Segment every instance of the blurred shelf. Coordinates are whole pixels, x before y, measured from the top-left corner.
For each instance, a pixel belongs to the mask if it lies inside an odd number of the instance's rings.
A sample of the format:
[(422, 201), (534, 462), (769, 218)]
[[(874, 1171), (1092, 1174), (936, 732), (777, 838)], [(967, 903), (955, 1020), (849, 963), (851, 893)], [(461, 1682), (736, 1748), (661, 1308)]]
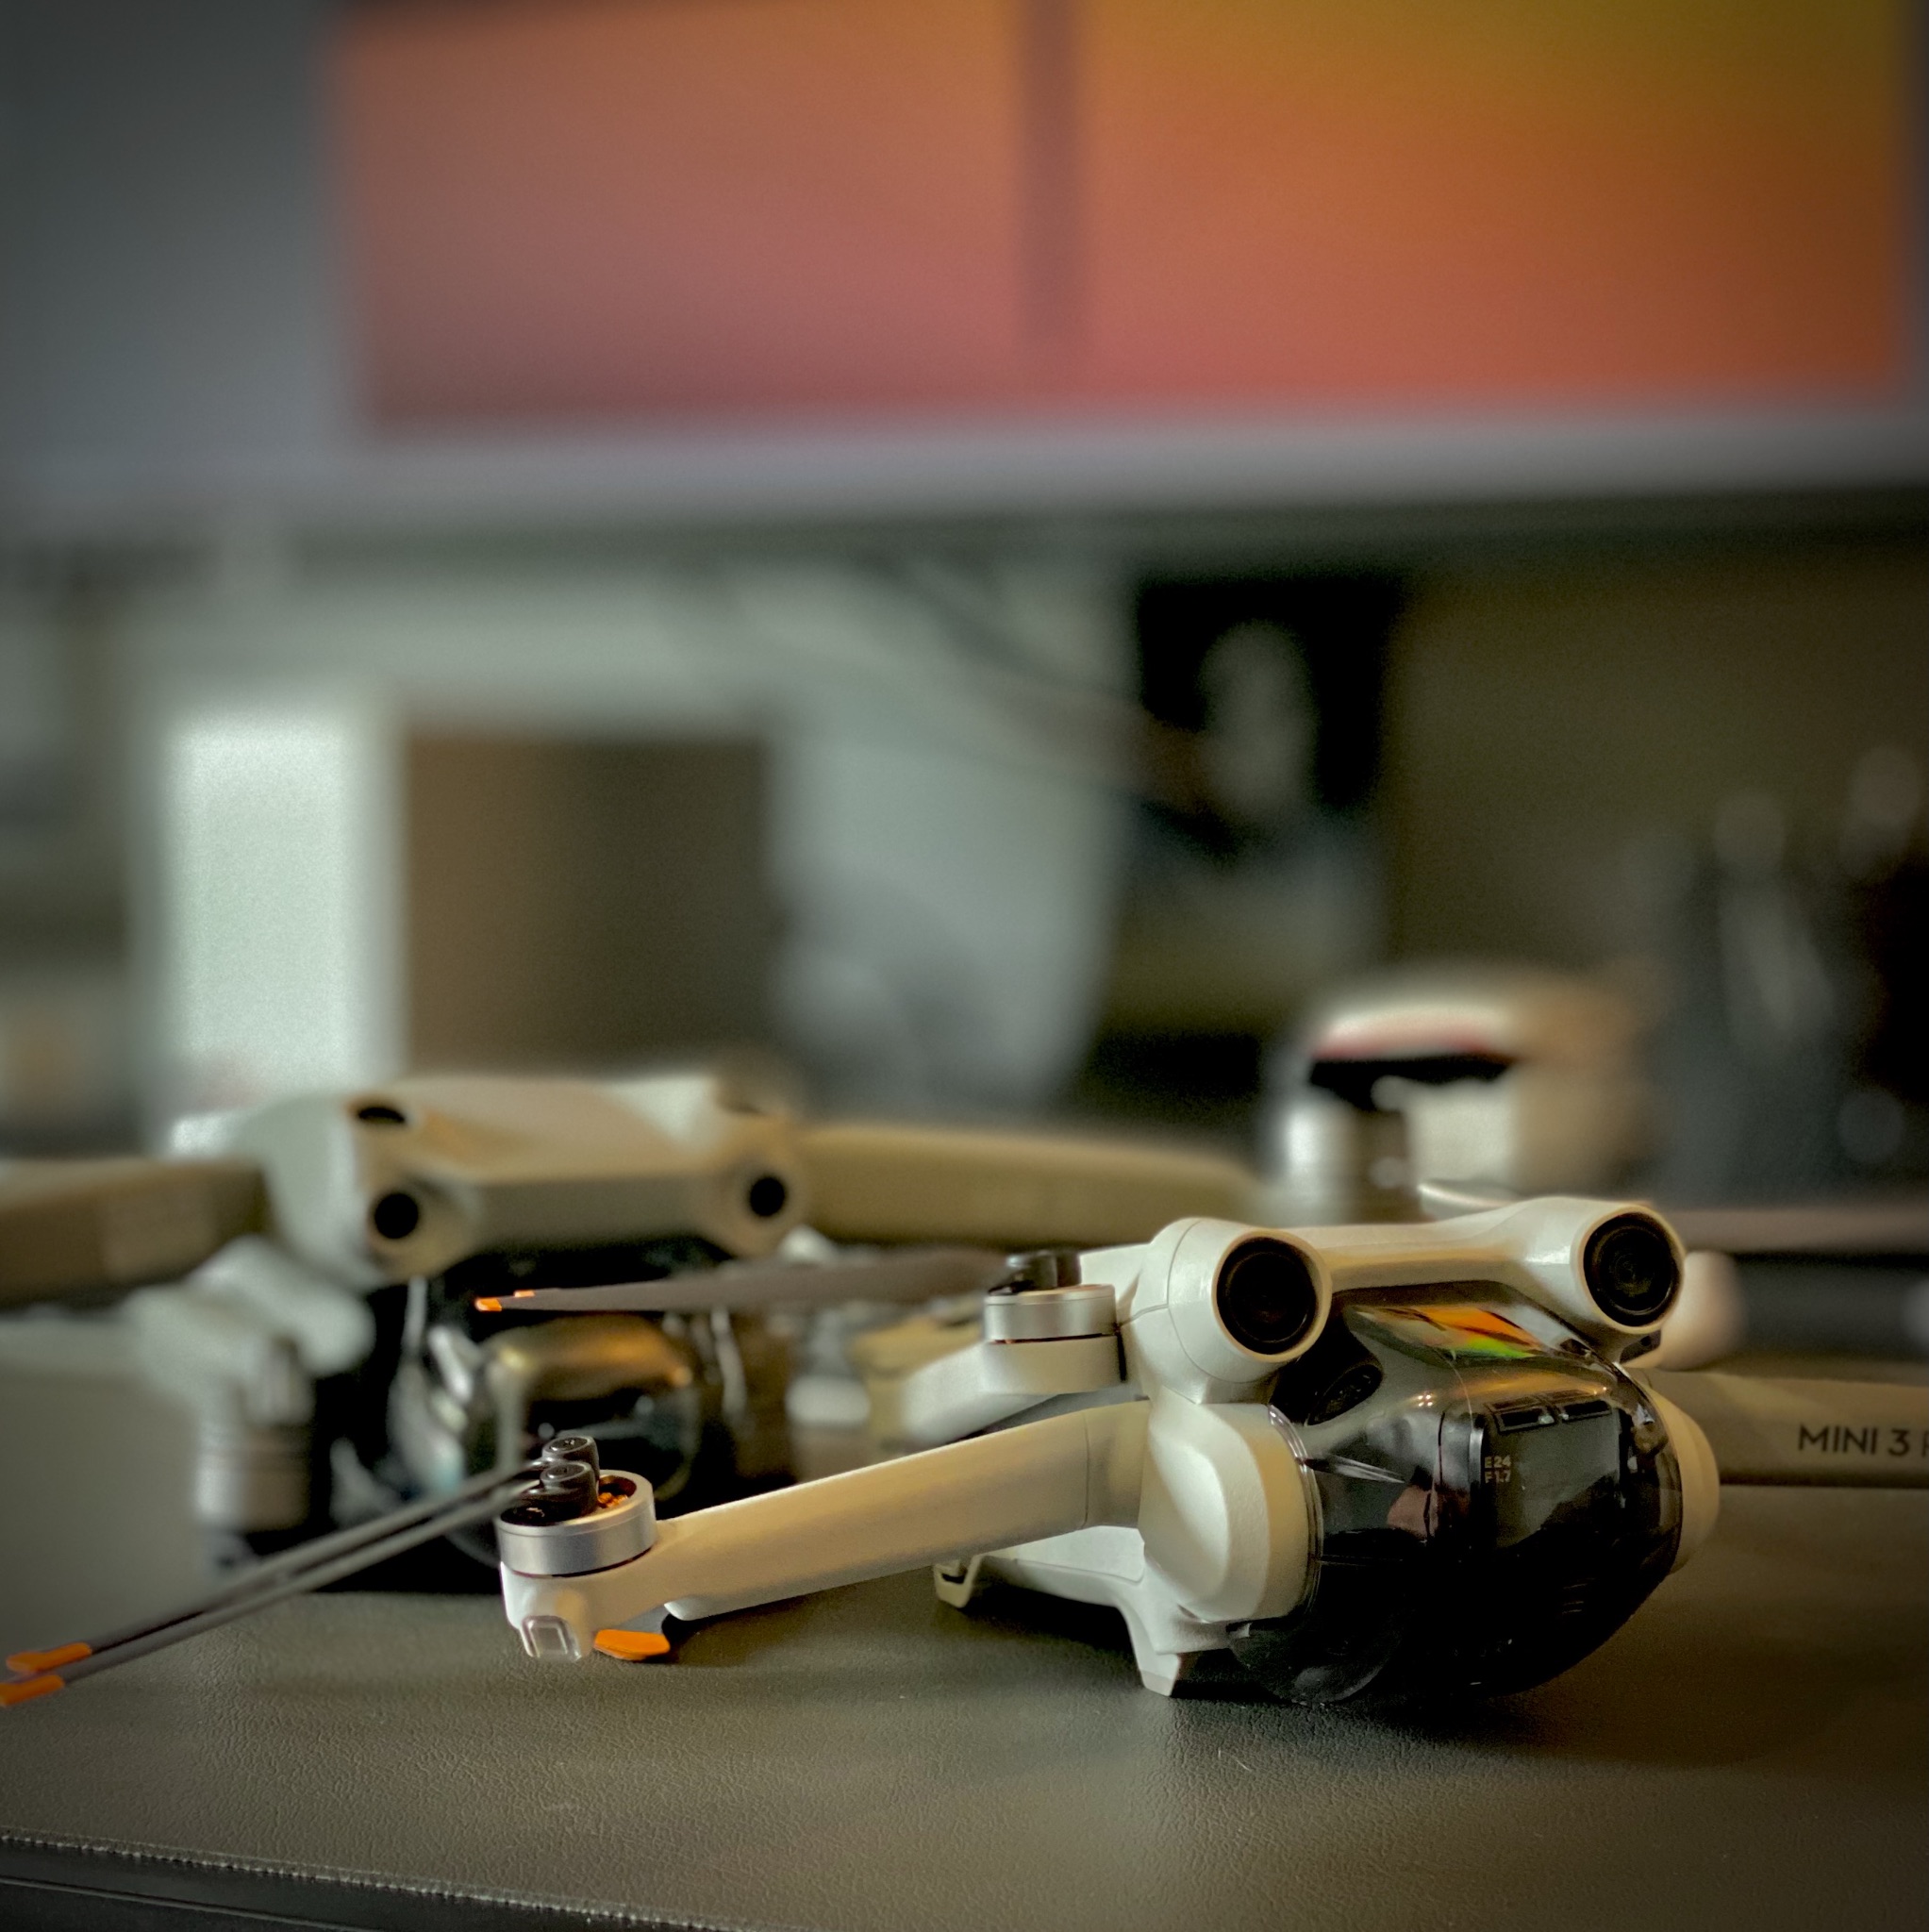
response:
[(1505, 529), (1531, 528), (1555, 507), (1591, 525), (1754, 521), (1921, 523), (1929, 484), (1929, 404), (1882, 408), (1505, 416), (1056, 415), (699, 425), (590, 434), (503, 434), (358, 442), (259, 455), (40, 461), (0, 472), (0, 528), (25, 544), (136, 544), (199, 541), (236, 525), (324, 540), (624, 528), (645, 532), (985, 525), (1055, 533), (1283, 517), (1342, 537), (1368, 525), (1425, 533), (1468, 515)]

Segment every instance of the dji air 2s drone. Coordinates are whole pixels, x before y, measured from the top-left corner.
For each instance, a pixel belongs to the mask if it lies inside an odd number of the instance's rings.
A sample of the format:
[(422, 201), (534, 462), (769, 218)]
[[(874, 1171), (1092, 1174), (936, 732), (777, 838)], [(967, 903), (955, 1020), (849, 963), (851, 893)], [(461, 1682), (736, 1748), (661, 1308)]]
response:
[[(884, 1243), (899, 1253), (887, 1301), (983, 1289), (1007, 1247), (1140, 1240), (1179, 1213), (1243, 1212), (1256, 1178), (1233, 1159), (1156, 1143), (895, 1124), (808, 1121), (716, 1074), (695, 1072), (612, 1081), (415, 1075), (356, 1091), (308, 1093), (186, 1124), (169, 1159), (23, 1163), (0, 1174), (0, 1307), (65, 1300), (114, 1304), (75, 1323), (195, 1420), (194, 1515), (224, 1555), (245, 1538), (257, 1552), (325, 1526), (346, 1493), (365, 1513), (404, 1496), (449, 1497), (474, 1474), (517, 1468), (528, 1440), (591, 1428), (614, 1457), (648, 1474), (665, 1504), (771, 1482), (787, 1472), (785, 1338), (735, 1307), (733, 1268)], [(530, 1282), (580, 1285), (659, 1280), (646, 1310), (553, 1320), (512, 1303), (507, 1316), (475, 1313)], [(847, 1300), (878, 1287), (874, 1270), (845, 1282), (823, 1268), (782, 1273), (787, 1304)]]
[[(915, 1370), (895, 1392), (893, 1430), (919, 1453), (657, 1524), (647, 1483), (560, 1455), (495, 1519), (506, 1613), (533, 1657), (661, 1655), (664, 1613), (690, 1620), (929, 1564), (942, 1600), (962, 1607), (991, 1578), (1122, 1611), (1143, 1684), (1168, 1695), (1202, 1654), (1225, 1650), (1284, 1699), (1317, 1705), (1368, 1692), (1501, 1692), (1561, 1673), (1605, 1641), (1710, 1533), (1722, 1474), (1702, 1428), (1623, 1364), (1650, 1347), (1680, 1291), (1684, 1254), (1666, 1222), (1638, 1206), (1546, 1196), (1427, 1224), (1270, 1230), (1198, 1216), (1174, 1222), (1144, 1245), (1028, 1257), (985, 1297), (982, 1340)], [(1929, 1443), (1915, 1427), (1905, 1480), (1919, 1480)]]

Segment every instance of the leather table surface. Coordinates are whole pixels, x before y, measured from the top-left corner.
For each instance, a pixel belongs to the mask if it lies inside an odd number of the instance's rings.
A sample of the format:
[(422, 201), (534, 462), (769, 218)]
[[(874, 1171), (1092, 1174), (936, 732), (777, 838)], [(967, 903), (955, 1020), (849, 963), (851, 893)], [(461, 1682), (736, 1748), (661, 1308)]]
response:
[(242, 1923), (424, 1927), (597, 1924), (807, 1928), (1439, 1927), (1890, 1926), (1922, 1922), (1929, 1876), (1929, 1494), (1729, 1489), (1717, 1540), (1599, 1655), (1539, 1691), (1428, 1722), (1291, 1710), (1244, 1691), (1163, 1700), (1139, 1690), (1116, 1618), (1013, 1593), (989, 1595), (967, 1617), (939, 1607), (923, 1574), (724, 1620), (693, 1635), (676, 1664), (538, 1666), (522, 1658), (493, 1600), (341, 1595), (293, 1602), (0, 1719), (0, 1921), (15, 1925), (181, 1928)]

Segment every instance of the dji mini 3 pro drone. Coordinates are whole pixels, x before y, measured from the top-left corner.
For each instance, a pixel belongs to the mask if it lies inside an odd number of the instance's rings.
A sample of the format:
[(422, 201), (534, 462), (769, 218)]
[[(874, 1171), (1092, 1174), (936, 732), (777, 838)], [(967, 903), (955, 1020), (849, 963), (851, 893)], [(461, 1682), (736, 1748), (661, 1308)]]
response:
[[(1202, 1655), (1226, 1650), (1280, 1697), (1318, 1705), (1365, 1693), (1494, 1693), (1526, 1688), (1567, 1669), (1616, 1631), (1714, 1527), (1722, 1474), (1707, 1436), (1679, 1406), (1623, 1366), (1652, 1346), (1680, 1291), (1684, 1256), (1669, 1225), (1640, 1206), (1546, 1196), (1427, 1224), (1269, 1230), (1205, 1217), (1175, 1221), (1145, 1245), (1029, 1257), (985, 1297), (982, 1340), (915, 1369), (893, 1393), (897, 1439), (932, 1445), (890, 1461), (657, 1524), (647, 1484), (560, 1453), (495, 1521), (507, 1616), (533, 1657), (661, 1655), (664, 1613), (691, 1620), (930, 1563), (941, 1599), (961, 1607), (991, 1578), (1122, 1611), (1145, 1687), (1168, 1695)], [(1804, 1462), (1796, 1440), (1821, 1427), (1798, 1395), (1779, 1410), (1744, 1400), (1718, 1417), (1743, 1474), (1839, 1480), (1825, 1447)], [(1907, 1448), (1887, 1479), (1921, 1482), (1929, 1455), (1921, 1391), (1893, 1389), (1889, 1424)]]

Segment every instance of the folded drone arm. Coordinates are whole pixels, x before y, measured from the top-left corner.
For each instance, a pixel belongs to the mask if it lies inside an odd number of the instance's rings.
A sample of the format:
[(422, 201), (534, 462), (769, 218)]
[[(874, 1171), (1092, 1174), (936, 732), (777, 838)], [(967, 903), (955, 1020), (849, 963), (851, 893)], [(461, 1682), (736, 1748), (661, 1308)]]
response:
[(261, 1228), (266, 1214), (260, 1171), (248, 1161), (226, 1159), (175, 1161), (117, 1158), (105, 1159), (8, 1162), (0, 1177), (0, 1308), (174, 1279), (204, 1262), (235, 1236)]
[(1105, 1523), (1133, 1523), (1138, 1514), (1147, 1406), (1133, 1402), (1077, 1411), (665, 1522), (646, 1553), (614, 1568), (571, 1577), (537, 1577), (504, 1570), (506, 1614), (529, 1643), (531, 1618), (555, 1619), (569, 1627), (575, 1655), (585, 1653), (598, 1629), (632, 1624), (663, 1607), (691, 1619), (879, 1576)]
[(1168, 1222), (1189, 1215), (1247, 1212), (1257, 1182), (1249, 1169), (1222, 1156), (1130, 1141), (859, 1122), (830, 1122), (800, 1125), (794, 1141), (808, 1193), (812, 1224), (836, 1241), (990, 1242), (1005, 1246), (1091, 1245), (1149, 1238)]
[(1929, 1486), (1929, 1390), (1918, 1384), (1762, 1376), (1703, 1370), (1653, 1373), (1640, 1377), (1690, 1416), (1706, 1437), (1724, 1483), (1917, 1488)]

